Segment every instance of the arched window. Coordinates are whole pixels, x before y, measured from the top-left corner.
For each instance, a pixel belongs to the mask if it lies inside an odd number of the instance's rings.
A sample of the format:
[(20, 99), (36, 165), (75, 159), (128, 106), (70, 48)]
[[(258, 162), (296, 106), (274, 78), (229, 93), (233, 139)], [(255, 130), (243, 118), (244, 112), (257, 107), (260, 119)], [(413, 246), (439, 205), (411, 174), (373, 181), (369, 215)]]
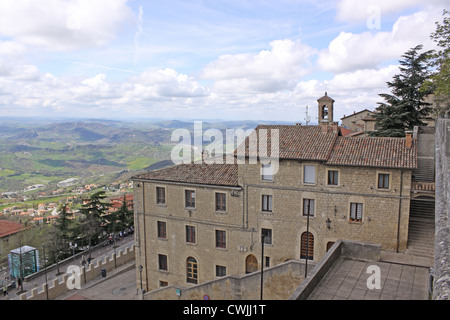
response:
[(247, 273), (245, 274), (254, 272), (258, 270), (258, 262), (255, 256), (251, 254), (246, 258), (246, 267), (245, 272)]
[(309, 232), (303, 232), (301, 236), (301, 251), (300, 258), (303, 259), (313, 260), (314, 254), (314, 236)]
[(197, 284), (198, 282), (198, 266), (197, 261), (196, 259), (192, 257), (188, 257), (186, 261), (187, 271), (187, 282)]

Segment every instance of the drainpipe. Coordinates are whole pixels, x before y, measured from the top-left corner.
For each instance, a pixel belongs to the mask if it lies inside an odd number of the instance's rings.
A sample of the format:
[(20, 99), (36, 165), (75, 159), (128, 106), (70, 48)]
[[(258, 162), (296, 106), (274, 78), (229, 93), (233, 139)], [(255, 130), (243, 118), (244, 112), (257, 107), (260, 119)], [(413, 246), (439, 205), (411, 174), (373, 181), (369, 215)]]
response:
[(402, 200), (403, 179), (403, 170), (400, 171), (401, 176), (400, 183), (400, 187), (399, 206), (398, 215), (397, 230), (396, 249), (397, 254), (399, 251), (400, 232), (400, 220), (401, 216)]

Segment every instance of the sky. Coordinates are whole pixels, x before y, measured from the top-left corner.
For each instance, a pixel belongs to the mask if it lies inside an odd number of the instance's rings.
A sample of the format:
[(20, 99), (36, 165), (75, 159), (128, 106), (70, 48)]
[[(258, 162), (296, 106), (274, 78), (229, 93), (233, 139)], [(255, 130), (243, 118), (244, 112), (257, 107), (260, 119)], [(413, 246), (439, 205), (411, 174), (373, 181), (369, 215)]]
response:
[(440, 0), (368, 0), (320, 0), (181, 0), (154, 1), (134, 0), (0, 0), (0, 116), (102, 118), (123, 120), (154, 118), (203, 120), (207, 119), (292, 121), (305, 123), (307, 113), (311, 122), (317, 121), (317, 100), (326, 93), (334, 99), (334, 121), (364, 109), (374, 110), (382, 100), (379, 93), (390, 93), (386, 83), (398, 72), (399, 61), (406, 51), (420, 44), (427, 50), (437, 48), (429, 35), (436, 30), (435, 21), (441, 22), (446, 1)]

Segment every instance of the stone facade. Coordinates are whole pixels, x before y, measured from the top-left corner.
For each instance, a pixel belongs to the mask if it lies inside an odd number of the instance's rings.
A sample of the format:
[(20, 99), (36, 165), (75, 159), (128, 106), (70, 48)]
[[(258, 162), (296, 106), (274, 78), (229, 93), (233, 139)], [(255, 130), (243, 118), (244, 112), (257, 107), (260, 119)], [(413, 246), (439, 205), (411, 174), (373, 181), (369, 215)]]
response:
[[(279, 170), (272, 181), (261, 180), (261, 164), (238, 165), (238, 175), (239, 187), (228, 187), (167, 183), (141, 180), (135, 180), (136, 243), (137, 265), (146, 266), (141, 273), (146, 291), (173, 284), (187, 285), (187, 259), (192, 256), (197, 264), (198, 283), (217, 279), (216, 266), (225, 267), (226, 274), (241, 275), (246, 273), (246, 259), (251, 253), (255, 256), (260, 270), (261, 235), (262, 229), (271, 230), (271, 241), (265, 245), (265, 257), (269, 258), (268, 267), (293, 259), (301, 259), (301, 236), (307, 229), (307, 217), (303, 213), (303, 199), (314, 199), (314, 215), (309, 218), (309, 231), (313, 236), (313, 261), (319, 261), (332, 243), (340, 239), (351, 240), (380, 244), (384, 250), (403, 252), (406, 248), (409, 214), (409, 201), (411, 182), (411, 170), (334, 166), (328, 166), (318, 162), (306, 162), (288, 160), (280, 162)], [(303, 184), (303, 169), (306, 164), (316, 167), (316, 182), (312, 184)], [(361, 222), (350, 221), (350, 203), (361, 203), (363, 208)], [(215, 193), (226, 194), (226, 211), (215, 211)], [(389, 175), (389, 189), (377, 189), (377, 178), (380, 173)], [(185, 208), (185, 190), (195, 191), (195, 208)], [(262, 211), (262, 195), (272, 195), (272, 212)], [(327, 173), (330, 169), (338, 172), (338, 186), (327, 185)], [(156, 204), (156, 187), (165, 187), (166, 204)], [(216, 231), (225, 231), (225, 247), (216, 247)], [(195, 240), (187, 243), (186, 226), (195, 227)], [(161, 254), (167, 257), (167, 269), (161, 270), (158, 259)], [(165, 224), (165, 236), (158, 236), (158, 222)]]
[[(412, 171), (416, 167), (416, 142), (402, 138), (348, 138), (340, 136), (339, 128), (330, 116), (321, 126), (262, 126), (255, 129), (278, 129), (280, 134), (279, 169), (273, 176), (262, 170), (262, 163), (229, 164), (211, 165), (198, 163), (172, 167), (134, 177), (134, 200), (137, 280), (146, 292), (173, 285), (187, 287), (218, 279), (226, 275), (240, 276), (269, 267), (291, 260), (318, 262), (337, 240), (350, 240), (380, 245), (382, 250), (404, 252), (407, 244)], [(331, 101), (327, 106), (328, 116), (333, 114), (333, 100), (326, 96), (318, 100), (320, 110), (324, 100)], [(264, 238), (264, 259), (261, 259), (263, 234)], [(217, 210), (217, 202), (227, 207)], [(186, 197), (195, 202), (195, 207)], [(379, 186), (380, 177), (384, 185)]]
[(352, 131), (353, 132), (357, 132), (372, 131), (376, 130), (374, 121), (370, 121), (372, 117), (375, 113), (372, 111), (366, 109), (359, 112), (355, 112), (354, 114), (341, 118), (341, 123), (343, 127)]

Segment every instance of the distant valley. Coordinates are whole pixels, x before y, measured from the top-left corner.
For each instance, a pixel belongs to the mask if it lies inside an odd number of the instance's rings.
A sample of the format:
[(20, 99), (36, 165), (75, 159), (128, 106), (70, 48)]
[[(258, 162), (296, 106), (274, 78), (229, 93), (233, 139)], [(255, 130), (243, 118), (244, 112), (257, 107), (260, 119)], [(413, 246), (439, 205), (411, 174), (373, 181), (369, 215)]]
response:
[[(38, 190), (54, 190), (58, 188), (58, 183), (67, 179), (74, 178), (81, 184), (95, 183), (100, 185), (128, 179), (134, 174), (141, 171), (157, 169), (171, 164), (170, 153), (176, 142), (171, 141), (172, 130), (184, 128), (193, 131), (193, 121), (168, 120), (124, 121), (88, 119), (69, 120), (65, 119), (53, 120), (21, 118), (0, 118), (0, 193), (22, 191), (28, 187), (28, 192), (36, 190), (33, 186), (39, 186)], [(204, 130), (215, 128), (220, 130), (241, 128), (246, 129), (254, 129), (256, 125), (269, 122), (245, 121), (215, 121), (202, 123)]]

